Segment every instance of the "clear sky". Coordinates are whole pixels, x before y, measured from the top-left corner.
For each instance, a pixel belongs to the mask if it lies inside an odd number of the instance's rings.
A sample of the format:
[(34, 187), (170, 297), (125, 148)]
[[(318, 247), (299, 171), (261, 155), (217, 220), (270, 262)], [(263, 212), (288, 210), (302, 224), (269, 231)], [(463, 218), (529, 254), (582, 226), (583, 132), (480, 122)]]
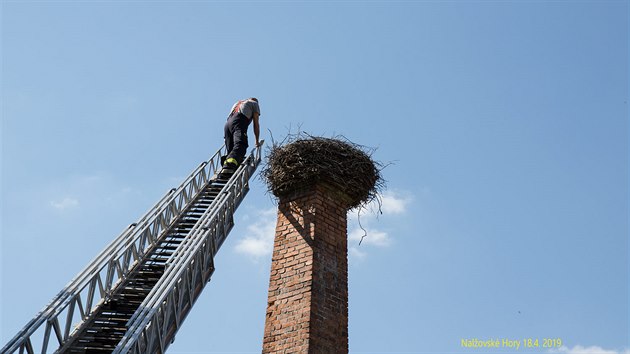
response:
[[(252, 96), (260, 98), (263, 139), (280, 138), (298, 127), (314, 135), (342, 135), (359, 144), (377, 148), (373, 158), (392, 165), (383, 170), (388, 184), (382, 216), (362, 215), (370, 235), (359, 247), (355, 213), (349, 214), (349, 307), (350, 350), (354, 353), (480, 352), (461, 347), (461, 339), (561, 338), (563, 345), (557, 353), (629, 353), (628, 211), (628, 1), (43, 1), (2, 1), (2, 6), (2, 180), (0, 341), (2, 346), (101, 250), (222, 144), (223, 123), (235, 100)], [(237, 224), (218, 255), (216, 272), (176, 337), (169, 353), (252, 353), (261, 351), (276, 206), (258, 179), (237, 214)]]

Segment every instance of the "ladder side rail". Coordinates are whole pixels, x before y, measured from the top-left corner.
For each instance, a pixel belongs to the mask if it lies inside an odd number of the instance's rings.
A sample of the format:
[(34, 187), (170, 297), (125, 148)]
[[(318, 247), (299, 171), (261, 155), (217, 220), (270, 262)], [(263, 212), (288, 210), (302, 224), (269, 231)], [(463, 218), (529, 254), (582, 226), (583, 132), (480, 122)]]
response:
[[(167, 259), (166, 266), (167, 270), (171, 266), (173, 258), (177, 256), (180, 252), (180, 250), (184, 248), (188, 248), (190, 243), (192, 239), (192, 235), (194, 235), (197, 230), (202, 227), (202, 222), (204, 215), (202, 215), (185, 237), (182, 241), (178, 247), (168, 260)], [(216, 204), (217, 206), (217, 202), (221, 197), (223, 193), (219, 193), (211, 203), (207, 210), (211, 210)], [(208, 186), (205, 183), (200, 190), (201, 191)], [(132, 316), (131, 320), (135, 319)], [(165, 276), (166, 274), (162, 275)]]
[[(179, 258), (185, 257), (188, 253), (190, 249), (194, 247), (193, 243), (197, 240), (197, 235), (200, 229), (202, 230), (207, 228), (206, 223), (207, 219), (212, 219), (208, 216), (213, 214), (213, 210), (215, 210), (228, 195), (226, 192), (227, 183), (218, 194), (204, 213), (195, 224), (188, 234), (168, 260), (167, 259), (166, 266), (167, 270), (163, 276), (166, 277), (169, 273), (169, 269), (181, 259)], [(135, 319), (133, 316), (131, 320)]]
[[(195, 249), (196, 245), (191, 243), (200, 239), (198, 235), (203, 231), (207, 231), (209, 222), (213, 220), (213, 211), (221, 207), (223, 200), (231, 197), (240, 203), (247, 191), (248, 187), (248, 182), (252, 174), (260, 162), (260, 148), (258, 148), (255, 155), (253, 152), (244, 162), (228, 182), (222, 189), (212, 204), (191, 230), (189, 234), (179, 247), (171, 256), (167, 262), (167, 268), (179, 263), (183, 257), (189, 253), (191, 249)], [(168, 269), (163, 277), (167, 277), (169, 273)]]
[[(123, 282), (138, 262), (142, 260), (147, 252), (153, 247), (155, 243), (180, 214), (182, 206), (176, 202), (178, 198), (178, 192), (168, 202), (164, 204), (164, 208), (154, 215), (153, 219), (140, 234), (144, 236), (131, 239), (132, 242), (127, 244), (127, 248), (122, 252), (116, 252), (105, 266), (95, 272), (89, 282), (85, 309), (81, 314), (81, 320), (74, 328), (72, 335), (68, 332), (64, 333), (64, 341), (60, 341), (58, 345), (62, 346), (77, 333), (78, 333), (83, 324), (88, 322), (98, 309), (115, 290), (121, 282)], [(69, 303), (73, 304), (80, 303), (83, 292), (88, 286), (87, 284), (75, 294), (71, 300), (76, 300)], [(194, 178), (181, 189), (183, 195), (189, 189), (194, 188), (190, 186)], [(99, 291), (100, 296), (95, 302), (96, 284), (100, 284)], [(105, 272), (106, 276), (104, 283), (102, 277)]]
[[(160, 281), (165, 280), (169, 281), (166, 285), (156, 284), (156, 287), (152, 290), (138, 310), (132, 317), (129, 322), (128, 334), (129, 338), (124, 337), (119, 346), (125, 343), (123, 348), (113, 353), (127, 353), (131, 347), (135, 347), (140, 336), (144, 338), (145, 342), (142, 347), (145, 351), (154, 346), (160, 335), (159, 326), (156, 322), (151, 323), (150, 320), (161, 310), (159, 305), (160, 299), (170, 294), (167, 290), (172, 288), (179, 289), (182, 294), (182, 299), (184, 303), (189, 303), (192, 299), (186, 299), (192, 296), (191, 292), (185, 293), (188, 281), (191, 277), (190, 272), (191, 269), (190, 264), (194, 259), (194, 253), (188, 252), (182, 261), (168, 268), (169, 274), (164, 274)], [(178, 278), (177, 275), (181, 275), (182, 270), (187, 271), (185, 275)], [(216, 210), (212, 214), (215, 221), (216, 219), (215, 214), (221, 210)]]
[[(137, 222), (128, 227), (98, 255), (95, 259), (67, 284), (64, 288), (0, 350), (3, 353), (13, 353), (26, 347), (32, 347), (33, 336), (44, 324), (61, 321), (65, 323), (65, 329), (63, 339), (67, 339), (70, 325), (64, 321), (72, 321), (72, 315), (78, 307), (83, 319), (89, 314), (91, 309), (84, 308), (79, 295), (89, 286), (88, 294), (96, 293), (96, 285), (99, 284), (99, 293), (103, 294), (103, 284), (107, 284), (107, 278), (104, 283), (100, 277), (105, 267), (111, 267), (121, 269), (120, 256), (126, 254), (143, 255), (142, 249), (149, 249), (143, 245), (137, 246), (139, 240), (149, 243), (155, 243), (156, 237), (145, 238), (145, 232), (151, 228), (173, 201), (200, 175), (206, 178), (217, 170), (224, 145), (208, 160), (202, 163), (191, 173), (177, 189), (173, 188), (168, 192)], [(41, 348), (45, 348), (49, 345), (50, 337), (50, 331), (45, 331)], [(67, 319), (58, 317), (67, 309), (68, 314)], [(131, 268), (127, 261), (123, 261), (124, 268)], [(92, 303), (94, 299), (88, 297), (87, 303)], [(116, 271), (116, 269), (108, 269), (108, 274), (110, 270)], [(118, 257), (118, 261), (111, 262)], [(141, 248), (140, 252), (135, 248)], [(119, 284), (120, 280), (113, 285)]]
[[(98, 266), (103, 264), (103, 262), (109, 262), (106, 257), (117, 250), (125, 240), (128, 240), (133, 233), (132, 226), (129, 226), (124, 232), (101, 252), (94, 261), (80, 273), (59, 293), (30, 321), (26, 324), (10, 342), (5, 345), (0, 352), (5, 353), (10, 353), (14, 352), (22, 347), (40, 327), (63, 312), (68, 307), (70, 307), (69, 312), (74, 313), (77, 302), (79, 296), (89, 285), (94, 284), (95, 277), (99, 275)], [(50, 334), (47, 332), (44, 336), (42, 346), (47, 347)], [(81, 304), (80, 306), (81, 316), (84, 317), (85, 313)], [(92, 286), (88, 292), (92, 293), (93, 289)]]
[[(225, 238), (230, 227), (236, 202), (236, 198), (226, 198), (218, 212), (218, 217), (215, 216), (214, 220), (219, 220), (213, 229), (212, 233), (206, 232), (204, 237), (197, 243), (198, 247), (181, 264), (185, 265), (175, 275), (168, 287), (160, 292), (158, 299), (147, 312), (144, 329), (150, 329), (145, 331), (140, 327), (141, 334), (137, 337), (146, 339), (144, 345), (135, 344), (131, 343), (131, 352), (142, 353), (139, 348), (143, 347), (145, 351), (162, 353), (168, 345), (177, 328), (171, 329), (173, 324), (168, 319), (184, 318), (196, 300), (206, 282), (205, 274), (209, 273), (214, 269), (206, 269), (213, 266), (213, 262), (204, 262), (203, 257), (208, 248), (207, 245), (212, 245), (209, 250), (217, 250), (217, 241)], [(127, 348), (122, 350), (127, 353)], [(177, 301), (182, 299), (187, 301)]]
[[(60, 343), (60, 352), (66, 349), (80, 332), (84, 323), (89, 323), (92, 316), (96, 314), (99, 308), (103, 303), (116, 289), (119, 284), (123, 282), (126, 278), (133, 270), (134, 266), (141, 261), (146, 253), (150, 251), (159, 239), (165, 234), (170, 231), (193, 200), (203, 191), (203, 187), (208, 183), (207, 177), (214, 169), (213, 159), (204, 163), (199, 167), (204, 167), (184, 182), (178, 192), (165, 206), (165, 207), (153, 222), (148, 228), (150, 243), (142, 243), (136, 247), (136, 245), (132, 245), (131, 249), (115, 258), (111, 260), (111, 264), (108, 270), (108, 274), (118, 272), (118, 278), (117, 282), (106, 289), (106, 296), (102, 296), (97, 305), (93, 307), (91, 312), (85, 314), (83, 322), (76, 326), (74, 331), (71, 335), (67, 336), (63, 343)], [(221, 150), (220, 149), (213, 158), (219, 155)], [(129, 262), (132, 258), (134, 262)], [(119, 264), (122, 260), (123, 264)]]
[[(178, 271), (177, 264), (186, 264), (181, 260), (191, 254), (190, 250), (196, 246), (199, 240), (198, 234), (200, 230), (205, 231), (207, 224), (213, 220), (218, 209), (222, 204), (225, 199), (229, 197), (229, 193), (225, 193), (233, 183), (235, 177), (242, 174), (243, 169), (239, 169), (232, 178), (232, 182), (228, 182), (217, 196), (213, 202), (193, 227), (186, 238), (167, 262), (167, 268), (160, 281), (147, 296), (144, 303), (140, 305), (139, 310), (133, 315), (129, 321), (130, 326), (139, 317), (143, 317), (150, 308), (149, 302), (156, 298), (155, 294), (164, 282), (168, 282), (174, 272)], [(245, 166), (246, 164), (241, 165)]]
[[(247, 187), (247, 182), (257, 167), (261, 160), (262, 148), (264, 141), (263, 139), (257, 148), (253, 149), (251, 154), (244, 161), (231, 179), (238, 178), (244, 178), (245, 184)], [(204, 215), (200, 219), (180, 245), (170, 257), (166, 264), (169, 267), (178, 261), (182, 254), (186, 254), (190, 248), (189, 244), (191, 240), (195, 239), (194, 234), (198, 228), (203, 228), (204, 223), (203, 221)], [(209, 213), (220, 204), (221, 198), (229, 195), (228, 190), (228, 186), (231, 186), (229, 181), (220, 192), (207, 211)], [(241, 168), (246, 170), (246, 174), (241, 174)]]
[[(164, 321), (171, 319), (181, 322), (206, 283), (213, 268), (213, 263), (212, 259), (218, 250), (219, 242), (225, 239), (229, 230), (227, 224), (231, 224), (235, 208), (247, 193), (249, 180), (260, 161), (260, 147), (255, 155), (252, 153), (223, 189), (215, 205), (207, 210), (195, 226), (195, 231), (191, 230), (191, 240), (185, 252), (180, 252), (178, 258), (162, 277), (129, 322), (127, 333), (113, 353), (126, 353), (130, 351), (140, 352), (153, 351), (157, 344), (161, 349), (168, 345), (169, 327), (168, 323), (159, 323), (158, 318)], [(222, 221), (223, 225), (219, 225), (218, 219)], [(195, 288), (200, 290), (195, 294)]]

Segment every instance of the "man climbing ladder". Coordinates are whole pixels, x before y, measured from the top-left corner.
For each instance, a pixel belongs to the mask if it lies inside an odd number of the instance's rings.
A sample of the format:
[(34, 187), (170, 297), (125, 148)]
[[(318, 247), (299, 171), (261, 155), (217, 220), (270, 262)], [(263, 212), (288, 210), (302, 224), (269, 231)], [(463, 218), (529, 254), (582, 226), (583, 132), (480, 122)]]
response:
[(257, 98), (251, 98), (240, 100), (233, 105), (224, 128), (224, 136), (227, 153), (224, 160), (222, 174), (228, 174), (233, 173), (245, 157), (248, 146), (248, 142), (247, 131), (250, 124), (253, 120), (256, 146), (260, 146), (259, 135), (260, 130), (259, 123), (260, 110)]

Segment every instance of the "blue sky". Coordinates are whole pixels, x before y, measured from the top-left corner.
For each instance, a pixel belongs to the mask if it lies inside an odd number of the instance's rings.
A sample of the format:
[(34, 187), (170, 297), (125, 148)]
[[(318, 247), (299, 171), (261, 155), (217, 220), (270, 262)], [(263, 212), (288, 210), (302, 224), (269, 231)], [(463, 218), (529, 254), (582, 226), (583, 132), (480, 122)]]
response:
[[(388, 184), (383, 215), (363, 214), (370, 236), (358, 247), (356, 213), (349, 214), (350, 351), (358, 353), (478, 352), (461, 347), (461, 338), (562, 338), (558, 353), (628, 353), (629, 314), (628, 263), (628, 33), (629, 5), (627, 1), (464, 1), (6, 1), (2, 3), (2, 180), (0, 342), (5, 343), (103, 248), (221, 145), (225, 115), (236, 99), (253, 96), (260, 98), (263, 139), (280, 138), (296, 127), (315, 135), (341, 134), (359, 144), (377, 148), (375, 159), (395, 163), (383, 171)], [(238, 212), (237, 224), (217, 257), (217, 270), (171, 347), (170, 353), (238, 353), (261, 351), (275, 204), (258, 179)]]

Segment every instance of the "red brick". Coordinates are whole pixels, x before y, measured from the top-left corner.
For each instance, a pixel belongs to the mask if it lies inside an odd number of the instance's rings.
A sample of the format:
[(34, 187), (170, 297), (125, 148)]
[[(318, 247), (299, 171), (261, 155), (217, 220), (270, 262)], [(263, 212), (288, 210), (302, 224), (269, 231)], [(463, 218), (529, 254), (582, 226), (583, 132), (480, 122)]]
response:
[(335, 199), (339, 192), (331, 193), (328, 189), (317, 186), (289, 199), (280, 200), (270, 279), (267, 314), (263, 342), (263, 353), (348, 353), (348, 302), (347, 279), (347, 211), (342, 201)]

